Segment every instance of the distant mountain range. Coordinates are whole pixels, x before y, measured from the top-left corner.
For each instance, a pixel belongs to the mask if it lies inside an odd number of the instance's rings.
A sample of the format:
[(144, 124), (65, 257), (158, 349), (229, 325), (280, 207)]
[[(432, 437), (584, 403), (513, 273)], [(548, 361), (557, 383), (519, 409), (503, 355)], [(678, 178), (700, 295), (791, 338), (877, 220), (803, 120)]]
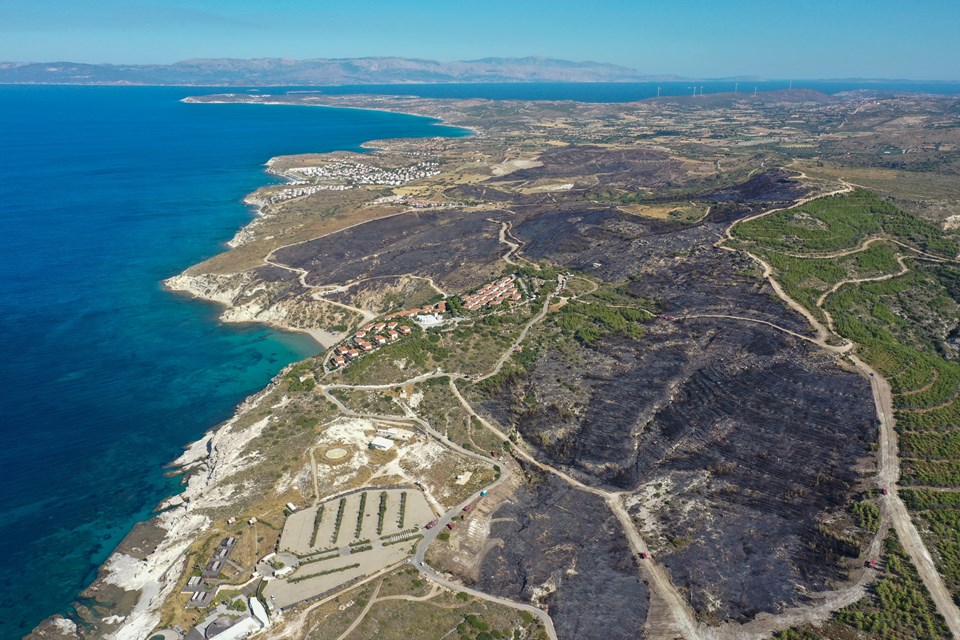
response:
[(0, 83), (7, 84), (182, 85), (215, 86), (321, 86), (359, 84), (518, 82), (631, 82), (680, 80), (676, 75), (644, 75), (633, 69), (617, 65), (592, 62), (577, 62), (539, 57), (511, 58), (486, 58), (477, 60), (448, 62), (394, 57), (369, 57), (367, 58), (292, 60), (276, 58), (248, 59), (193, 59), (166, 65), (126, 65), (61, 62), (35, 63), (0, 62)]

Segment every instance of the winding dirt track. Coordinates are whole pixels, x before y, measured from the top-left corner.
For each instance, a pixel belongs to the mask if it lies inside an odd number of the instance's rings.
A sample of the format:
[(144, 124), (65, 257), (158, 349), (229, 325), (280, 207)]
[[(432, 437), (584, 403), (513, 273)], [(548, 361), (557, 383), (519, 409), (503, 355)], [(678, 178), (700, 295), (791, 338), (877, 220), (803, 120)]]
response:
[[(900, 476), (900, 464), (896, 437), (893, 399), (890, 385), (880, 374), (850, 352), (847, 356), (865, 378), (870, 381), (880, 427), (877, 484), (888, 489), (888, 494), (881, 499), (881, 527), (870, 548), (879, 551), (879, 540), (886, 530), (885, 522), (889, 522), (897, 532), (901, 542), (954, 638), (960, 638), (960, 613), (907, 511), (898, 493), (897, 482)], [(902, 255), (897, 257), (901, 272), (870, 278), (848, 279), (838, 283), (818, 299), (817, 306), (825, 314), (829, 327), (824, 326), (815, 316), (788, 295), (774, 278), (770, 265), (752, 253), (744, 252), (763, 267), (765, 277), (779, 297), (789, 306), (804, 315), (817, 332), (817, 339), (811, 340), (823, 348), (836, 352), (837, 348), (827, 343), (830, 337), (840, 338), (835, 332), (832, 317), (822, 308), (826, 298), (844, 285), (889, 279), (909, 272)], [(775, 209), (734, 222), (728, 227), (723, 238), (715, 245), (730, 252), (738, 250), (724, 245), (727, 240), (734, 240), (733, 229), (740, 223), (770, 215), (784, 209)], [(882, 238), (875, 238), (862, 242), (856, 250), (846, 250), (826, 255), (810, 255), (797, 257), (839, 257), (865, 250), (869, 245)], [(895, 240), (887, 240), (926, 258), (942, 261), (941, 257), (928, 254)], [(794, 624), (816, 621), (815, 610), (808, 610), (809, 616), (799, 616)], [(852, 191), (853, 186), (843, 181), (844, 188), (818, 197), (824, 197)], [(816, 199), (809, 198), (802, 201), (797, 205)], [(741, 628), (746, 631), (748, 624)]]
[[(706, 314), (690, 315), (678, 319), (725, 319), (761, 324), (814, 344), (837, 355), (845, 354), (863, 375), (870, 380), (880, 425), (877, 484), (890, 490), (881, 502), (881, 531), (871, 543), (866, 557), (876, 559), (880, 555), (883, 532), (892, 525), (955, 638), (960, 638), (960, 614), (898, 495), (896, 484), (900, 472), (894, 425), (892, 396), (889, 384), (875, 371), (850, 352), (854, 345), (846, 341), (839, 345), (829, 343), (839, 337), (834, 333), (832, 319), (826, 327), (808, 310), (790, 297), (774, 278), (772, 267), (758, 256), (745, 251), (763, 270), (763, 276), (786, 305), (807, 318), (817, 337), (809, 337), (763, 320), (732, 315)], [(776, 615), (764, 614), (745, 624), (729, 623), (716, 627), (709, 627), (697, 621), (695, 613), (670, 579), (664, 568), (651, 560), (639, 562), (641, 574), (651, 589), (651, 614), (656, 610), (657, 622), (647, 621), (646, 636), (653, 638), (672, 638), (737, 640), (769, 637), (774, 631), (795, 625), (823, 623), (835, 611), (856, 601), (863, 596), (867, 584), (875, 578), (876, 571), (866, 570), (853, 585), (836, 591), (814, 594), (815, 604), (785, 610)], [(527, 325), (489, 373), (476, 377), (438, 371), (421, 375), (399, 383), (376, 385), (320, 385), (321, 392), (347, 412), (352, 414), (328, 392), (332, 388), (379, 389), (393, 388), (440, 377), (449, 377), (451, 391), (468, 413), (478, 419), (488, 430), (505, 440), (508, 436), (475, 412), (456, 386), (456, 379), (483, 380), (497, 374), (526, 337), (530, 329), (547, 315), (550, 299), (549, 295), (541, 310)], [(540, 469), (556, 476), (577, 489), (602, 497), (621, 523), (633, 553), (649, 551), (623, 505), (621, 494), (591, 487), (562, 471), (536, 459), (521, 447), (513, 447), (513, 453)], [(468, 588), (439, 575), (423, 563), (423, 557), (433, 535), (422, 540), (415, 557), (415, 566), (438, 585), (467, 592), (488, 600), (535, 613), (544, 623), (551, 640), (557, 638), (551, 619), (545, 612), (533, 606), (504, 599)], [(716, 247), (730, 251), (740, 251), (724, 244), (734, 238), (732, 231), (737, 224), (756, 219), (818, 199), (850, 192), (854, 187), (844, 182), (843, 188), (801, 200), (788, 207), (775, 208), (743, 219), (730, 225)], [(854, 254), (881, 240), (893, 242), (928, 258), (941, 259), (889, 239), (876, 237), (865, 240), (855, 249), (820, 255), (798, 256), (831, 258)], [(845, 284), (887, 279), (903, 274), (907, 268), (900, 255), (901, 272), (877, 277), (843, 281), (818, 299), (819, 308), (828, 296)], [(424, 420), (415, 415), (409, 415), (429, 433), (447, 446), (452, 446)], [(507, 260), (520, 248), (505, 238), (510, 228), (501, 227), (501, 241), (508, 246)], [(463, 507), (459, 505), (442, 516), (449, 519)], [(455, 449), (472, 457), (477, 455), (453, 445)]]
[[(656, 596), (666, 610), (660, 612), (657, 630), (648, 629), (648, 637), (674, 638), (678, 635), (687, 638), (699, 638), (699, 624), (692, 609), (673, 584), (666, 572), (661, 566), (649, 559), (639, 563), (640, 571), (651, 590), (651, 596)], [(540, 461), (520, 447), (512, 447), (513, 453), (543, 471), (554, 475), (577, 489), (602, 497), (621, 523), (632, 551), (637, 557), (641, 553), (649, 553), (647, 546), (637, 531), (623, 505), (620, 493), (607, 491), (584, 484), (561, 470)], [(478, 414), (460, 392), (451, 378), (450, 385), (451, 391), (467, 412), (498, 437), (506, 441), (508, 437), (494, 425)]]
[[(699, 625), (692, 609), (673, 584), (665, 570), (650, 559), (639, 563), (640, 573), (651, 589), (651, 602), (659, 603), (656, 616), (649, 616), (646, 633), (649, 638), (700, 638)], [(551, 296), (546, 296), (541, 310), (525, 326), (491, 371), (481, 376), (471, 377), (439, 371), (424, 374), (402, 382), (379, 385), (351, 385), (339, 384), (319, 385), (320, 392), (347, 415), (374, 417), (355, 413), (338, 401), (328, 390), (338, 388), (347, 388), (371, 390), (393, 388), (442, 377), (448, 377), (451, 391), (467, 412), (478, 419), (484, 427), (505, 442), (509, 437), (477, 413), (460, 392), (455, 383), (456, 379), (484, 380), (498, 373), (523, 341), (531, 328), (541, 321), (548, 313)], [(423, 562), (426, 550), (446, 522), (459, 512), (464, 505), (458, 505), (441, 516), (438, 526), (426, 533), (414, 557), (414, 566), (436, 583), (451, 589), (457, 589), (488, 600), (530, 612), (542, 620), (551, 640), (558, 640), (552, 621), (546, 612), (530, 605), (501, 598), (465, 587), (438, 574)], [(634, 526), (622, 502), (621, 494), (591, 487), (562, 471), (538, 460), (519, 447), (513, 447), (514, 454), (547, 473), (551, 473), (577, 489), (602, 497), (621, 523), (632, 551), (636, 555), (650, 552)], [(409, 416), (441, 443), (471, 457), (489, 461), (484, 457), (464, 449), (446, 440), (427, 422), (411, 411)], [(493, 488), (506, 478), (505, 473), (488, 488)], [(563, 281), (561, 276), (556, 291), (561, 290)]]

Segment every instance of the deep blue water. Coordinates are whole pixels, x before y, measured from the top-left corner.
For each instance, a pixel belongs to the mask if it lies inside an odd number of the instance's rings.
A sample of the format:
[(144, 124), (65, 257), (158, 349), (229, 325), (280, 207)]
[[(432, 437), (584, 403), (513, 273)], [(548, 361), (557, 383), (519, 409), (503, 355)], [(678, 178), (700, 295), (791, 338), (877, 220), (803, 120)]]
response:
[(252, 326), (222, 326), (217, 323), (218, 308), (163, 292), (158, 282), (215, 253), (251, 217), (241, 198), (268, 180), (261, 165), (273, 155), (358, 148), (363, 141), (380, 138), (464, 133), (423, 118), (366, 111), (247, 105), (187, 105), (178, 100), (199, 90), (181, 88), (11, 87), (0, 87), (0, 420), (2, 487), (0, 494), (0, 539), (4, 544), (4, 578), (0, 583), (0, 639), (19, 638), (50, 613), (63, 612), (134, 523), (147, 518), (157, 501), (176, 491), (178, 480), (164, 477), (163, 465), (178, 456), (182, 447), (231, 414), (237, 402), (266, 384), (281, 368), (318, 350), (308, 338)]
[[(662, 96), (691, 95), (695, 84), (699, 93), (701, 86), (704, 94), (738, 91), (744, 93), (785, 89), (789, 87), (811, 89), (830, 94), (865, 89), (878, 91), (931, 93), (935, 94), (960, 95), (960, 82), (931, 82), (844, 80), (765, 80), (761, 81), (716, 81), (593, 83), (498, 83), (452, 84), (364, 85), (310, 88), (293, 88), (288, 90), (314, 92), (334, 95), (356, 93), (414, 95), (429, 98), (471, 98), (537, 100), (572, 100), (584, 102), (626, 102), (658, 96), (658, 88)], [(264, 92), (273, 92), (277, 89), (265, 89)]]

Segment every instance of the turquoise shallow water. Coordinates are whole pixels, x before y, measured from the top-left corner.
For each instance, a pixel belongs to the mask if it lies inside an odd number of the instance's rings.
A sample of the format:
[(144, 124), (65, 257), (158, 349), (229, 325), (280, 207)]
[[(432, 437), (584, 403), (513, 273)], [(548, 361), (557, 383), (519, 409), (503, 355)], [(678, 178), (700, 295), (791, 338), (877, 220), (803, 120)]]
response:
[(158, 282), (215, 253), (251, 215), (241, 197), (269, 180), (261, 165), (273, 155), (358, 148), (362, 142), (376, 138), (464, 134), (424, 118), (365, 111), (248, 105), (188, 105), (178, 100), (201, 90), (172, 88), (0, 87), (0, 428), (5, 446), (0, 448), (3, 489), (0, 493), (0, 538), (4, 543), (6, 573), (0, 587), (0, 639), (19, 638), (50, 613), (62, 612), (134, 523), (148, 517), (156, 502), (176, 491), (177, 480), (164, 477), (163, 465), (178, 456), (182, 447), (231, 414), (237, 402), (266, 384), (281, 367), (318, 350), (309, 338), (253, 326), (222, 326), (217, 323), (218, 308), (163, 292)]

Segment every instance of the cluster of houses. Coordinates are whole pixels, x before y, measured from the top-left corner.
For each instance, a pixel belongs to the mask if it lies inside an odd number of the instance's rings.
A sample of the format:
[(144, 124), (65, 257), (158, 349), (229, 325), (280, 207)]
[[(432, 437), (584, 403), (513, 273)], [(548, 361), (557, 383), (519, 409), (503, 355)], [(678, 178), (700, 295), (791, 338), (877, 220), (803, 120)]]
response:
[(423, 306), (423, 307), (397, 312), (387, 316), (387, 319), (402, 318), (400, 317), (415, 318), (419, 321), (422, 316), (430, 316), (442, 314), (447, 312), (447, 305), (445, 301), (441, 301), (435, 304)]
[(191, 595), (187, 604), (187, 608), (203, 608), (210, 604), (216, 593), (217, 587), (220, 583), (219, 576), (230, 566), (232, 571), (243, 570), (229, 559), (238, 540), (234, 537), (223, 538), (211, 554), (210, 558), (201, 571), (200, 575), (191, 576), (181, 592)]
[(413, 208), (423, 209), (424, 208), (444, 208), (454, 206), (453, 204), (441, 201), (422, 199), (409, 199), (404, 203)]
[(431, 208), (448, 208), (458, 206), (458, 203), (451, 201), (432, 200), (420, 198), (411, 198), (410, 196), (402, 194), (393, 194), (395, 195), (384, 196), (373, 200), (369, 205), (387, 205), (391, 204), (404, 205), (414, 208), (420, 209)]
[(474, 293), (463, 296), (463, 305), (465, 310), (472, 311), (488, 306), (497, 306), (507, 301), (518, 302), (523, 298), (519, 290), (514, 276), (508, 275), (494, 282), (485, 285)]
[(354, 187), (347, 185), (321, 185), (299, 186), (306, 183), (293, 183), (290, 185), (277, 191), (272, 192), (267, 199), (268, 204), (272, 204), (296, 198), (310, 195), (322, 191), (344, 191)]
[(438, 325), (443, 322), (442, 314), (447, 313), (447, 304), (444, 300), (434, 304), (394, 313), (386, 317), (384, 322), (372, 323), (363, 326), (349, 339), (335, 349), (331, 361), (335, 367), (342, 368), (365, 353), (373, 351), (379, 347), (394, 342), (403, 336), (410, 335), (413, 331), (412, 327), (397, 321), (398, 318), (412, 319), (424, 328)]
[(339, 368), (344, 366), (364, 353), (372, 351), (379, 347), (398, 340), (402, 335), (409, 335), (412, 331), (412, 327), (394, 321), (367, 324), (360, 328), (349, 341), (337, 347), (331, 360), (334, 365)]
[(399, 186), (411, 181), (440, 174), (439, 163), (435, 161), (423, 161), (410, 166), (391, 169), (386, 169), (358, 162), (337, 161), (323, 166), (299, 167), (288, 169), (289, 173), (317, 178), (345, 180), (348, 184), (361, 185), (382, 185)]

